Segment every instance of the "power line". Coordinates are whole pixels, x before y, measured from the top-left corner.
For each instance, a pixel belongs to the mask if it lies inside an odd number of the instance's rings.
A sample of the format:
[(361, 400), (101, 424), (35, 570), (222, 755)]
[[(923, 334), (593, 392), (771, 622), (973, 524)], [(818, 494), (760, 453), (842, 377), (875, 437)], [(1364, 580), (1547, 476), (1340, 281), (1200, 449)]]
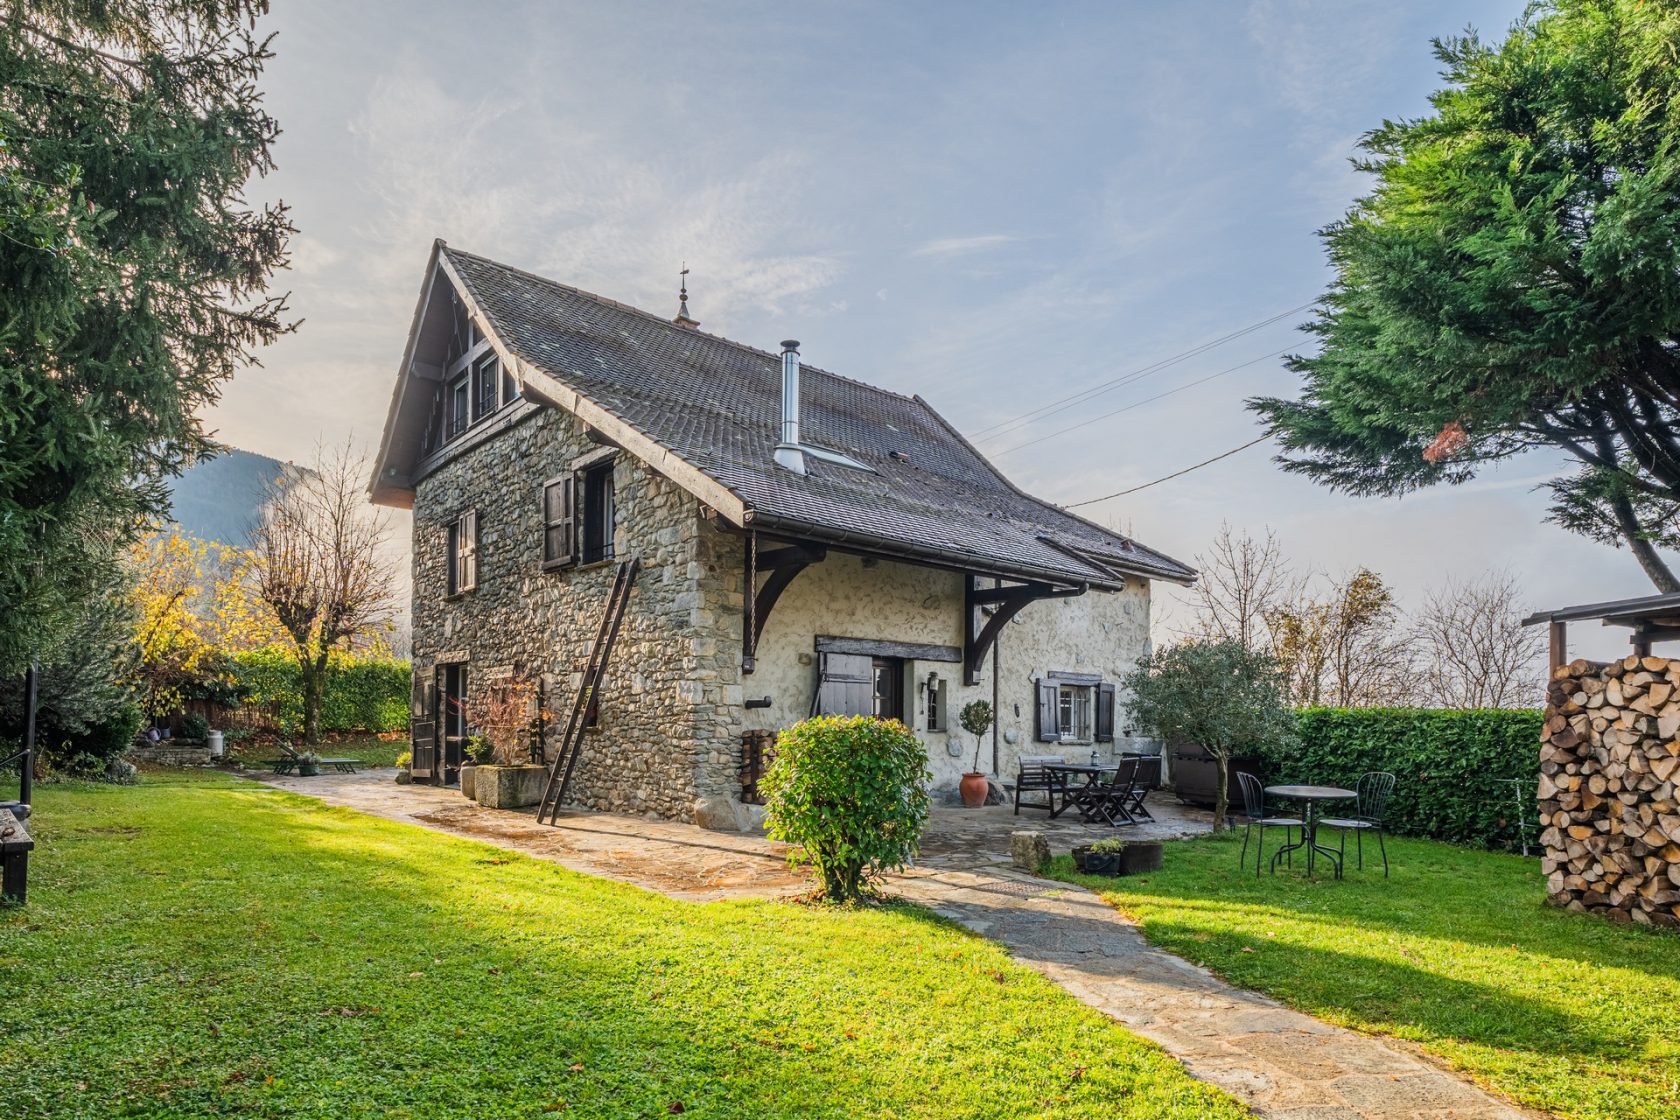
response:
[(1134, 402), (1073, 425), (1030, 440), (993, 454), (994, 458), (1061, 436), (1147, 404), (1171, 396), (1188, 389), (1286, 353), (1289, 348), (1284, 348), (1189, 382), (1177, 387)]
[(1069, 504), (1062, 508), (1071, 509), (1098, 503), (1137, 492), (1192, 472), (1229, 457), (1258, 444), (1271, 437), (1272, 433), (1267, 432), (1256, 439), (1174, 473), (1131, 488), (1099, 497)]
[(972, 438), (980, 440), (990, 439), (1077, 405), (1114, 389), (1170, 367), (1312, 307), (1315, 303), (1306, 303), (1279, 313), (1245, 327), (1078, 392), (1051, 402), (1012, 418), (973, 433)]

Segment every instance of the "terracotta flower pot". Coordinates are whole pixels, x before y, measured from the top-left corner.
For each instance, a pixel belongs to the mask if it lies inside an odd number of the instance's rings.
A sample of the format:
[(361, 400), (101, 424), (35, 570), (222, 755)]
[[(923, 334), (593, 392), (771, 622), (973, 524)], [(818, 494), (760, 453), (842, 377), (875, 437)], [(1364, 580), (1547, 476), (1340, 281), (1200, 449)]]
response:
[(984, 806), (989, 790), (989, 784), (986, 774), (981, 772), (970, 772), (963, 775), (960, 781), (959, 788), (962, 803), (965, 807), (974, 808)]

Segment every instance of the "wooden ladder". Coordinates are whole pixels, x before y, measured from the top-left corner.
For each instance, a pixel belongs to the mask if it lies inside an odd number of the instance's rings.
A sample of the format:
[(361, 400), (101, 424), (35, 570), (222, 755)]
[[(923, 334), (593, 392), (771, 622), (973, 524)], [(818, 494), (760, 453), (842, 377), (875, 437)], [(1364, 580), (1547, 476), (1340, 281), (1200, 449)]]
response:
[(639, 557), (634, 557), (618, 565), (606, 606), (585, 667), (566, 728), (553, 761), (537, 816), (539, 822), (556, 823), (583, 743), (589, 709), (596, 698), (627, 608), (632, 587), (640, 565)]

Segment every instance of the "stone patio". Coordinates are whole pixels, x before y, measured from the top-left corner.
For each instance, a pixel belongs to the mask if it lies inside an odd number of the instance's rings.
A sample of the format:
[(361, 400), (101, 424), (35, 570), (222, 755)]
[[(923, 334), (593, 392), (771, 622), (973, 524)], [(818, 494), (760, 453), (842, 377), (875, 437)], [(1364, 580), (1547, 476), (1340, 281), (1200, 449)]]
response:
[[(711, 831), (655, 817), (579, 810), (565, 811), (556, 827), (537, 824), (534, 809), (492, 811), (463, 798), (458, 790), (425, 785), (396, 785), (392, 769), (368, 769), (355, 774), (324, 773), (317, 776), (251, 774), (271, 785), (378, 816), (509, 847), (553, 860), (574, 870), (621, 880), (685, 900), (781, 896), (809, 890), (814, 885), (807, 875), (787, 869), (787, 848), (759, 834)], [(1051, 822), (1046, 812), (1024, 810), (1017, 818), (1008, 805), (969, 809), (944, 804), (933, 807), (918, 863), (921, 868), (941, 870), (977, 869), (1009, 863), (1009, 832), (1021, 829), (1044, 831), (1055, 853), (1117, 833), (1144, 839), (1180, 838), (1211, 830), (1211, 814), (1179, 805), (1170, 795), (1156, 792), (1147, 801), (1157, 820), (1119, 829), (1084, 824), (1071, 812)]]
[[(1234, 988), (1205, 970), (1149, 945), (1135, 927), (1090, 891), (1018, 873), (1008, 867), (1009, 832), (1027, 828), (1045, 833), (1054, 853), (1118, 831), (1130, 837), (1170, 840), (1211, 830), (1210, 813), (1179, 806), (1170, 795), (1155, 793), (1148, 800), (1156, 821), (1119, 830), (1086, 825), (1069, 815), (1051, 822), (1043, 811), (1015, 816), (1007, 805), (974, 810), (941, 805), (933, 810), (918, 866), (890, 879), (886, 888), (1007, 947), (1015, 958), (1174, 1056), (1194, 1076), (1220, 1087), (1271, 1120), (1519, 1120), (1540, 1115), (1508, 1105), (1404, 1044), (1331, 1026), (1260, 995)], [(255, 775), (268, 784), (356, 810), (518, 850), (582, 872), (627, 882), (687, 900), (785, 896), (810, 890), (812, 880), (787, 868), (785, 847), (757, 835), (714, 832), (655, 818), (593, 812), (565, 812), (556, 827), (537, 824), (533, 811), (488, 810), (464, 799), (456, 789), (396, 785), (389, 769), (311, 777)]]

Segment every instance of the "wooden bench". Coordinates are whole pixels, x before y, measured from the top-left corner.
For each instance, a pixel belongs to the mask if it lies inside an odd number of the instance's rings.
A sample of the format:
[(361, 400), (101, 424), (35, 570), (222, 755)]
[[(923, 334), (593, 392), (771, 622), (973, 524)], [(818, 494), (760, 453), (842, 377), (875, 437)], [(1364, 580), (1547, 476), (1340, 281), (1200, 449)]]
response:
[(26, 903), (28, 855), (35, 845), (23, 824), (10, 809), (0, 809), (0, 896), (20, 904)]

